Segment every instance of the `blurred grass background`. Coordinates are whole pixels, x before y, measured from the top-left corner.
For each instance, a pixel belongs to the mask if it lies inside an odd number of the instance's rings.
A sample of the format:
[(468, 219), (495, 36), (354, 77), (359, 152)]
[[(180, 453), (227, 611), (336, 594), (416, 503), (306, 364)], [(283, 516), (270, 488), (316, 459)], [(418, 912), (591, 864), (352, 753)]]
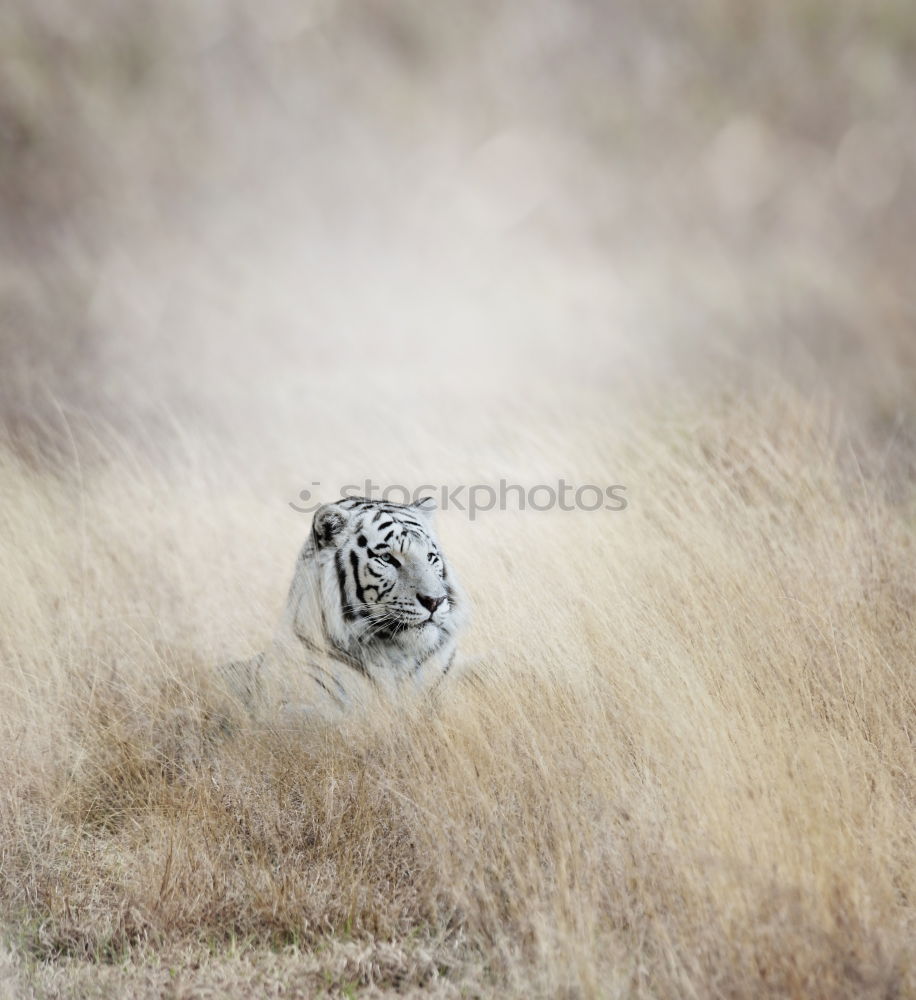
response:
[[(0, 337), (4, 415), (15, 423), (54, 425), (57, 405), (161, 431), (173, 416), (237, 436), (240, 405), (257, 437), (283, 437), (354, 384), (372, 385), (374, 403), (415, 419), (429, 409), (417, 386), (464, 409), (470, 393), (500, 414), (510, 399), (570, 390), (603, 404), (637, 380), (694, 378), (736, 366), (746, 380), (775, 367), (805, 391), (829, 396), (897, 467), (909, 472), (916, 350), (913, 325), (916, 12), (906, 0), (846, 0), (565, 3), (269, 2), (81, 3), (11, 1), (0, 12)], [(389, 380), (405, 363), (422, 378)]]

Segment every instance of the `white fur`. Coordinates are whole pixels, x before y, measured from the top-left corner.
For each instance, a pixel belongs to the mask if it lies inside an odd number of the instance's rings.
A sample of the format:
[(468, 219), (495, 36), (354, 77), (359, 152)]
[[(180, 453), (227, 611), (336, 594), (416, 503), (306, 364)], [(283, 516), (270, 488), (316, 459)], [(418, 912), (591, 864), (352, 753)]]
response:
[(456, 653), (458, 636), (467, 621), (466, 598), (438, 545), (430, 501), (409, 505), (381, 504), (355, 497), (322, 507), (315, 513), (311, 534), (299, 553), (283, 617), (269, 649), (253, 660), (223, 668), (235, 694), (250, 708), (261, 707), (338, 716), (379, 698), (396, 699), (434, 688), (449, 671)]

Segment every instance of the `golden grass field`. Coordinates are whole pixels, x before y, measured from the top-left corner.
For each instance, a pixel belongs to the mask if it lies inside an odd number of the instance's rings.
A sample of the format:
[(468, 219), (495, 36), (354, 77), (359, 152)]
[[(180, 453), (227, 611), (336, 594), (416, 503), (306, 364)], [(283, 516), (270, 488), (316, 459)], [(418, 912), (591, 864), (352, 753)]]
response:
[(110, 454), (93, 469), (42, 469), (7, 454), (3, 470), (4, 786), (0, 839), (7, 932), (4, 975), (9, 995), (31, 982), (39, 995), (178, 996), (335, 995), (861, 997), (908, 996), (916, 989), (914, 926), (914, 507), (890, 506), (831, 437), (818, 410), (779, 394), (753, 403), (723, 402), (706, 413), (671, 413), (615, 451), (628, 473), (631, 506), (624, 513), (494, 513), (475, 522), (443, 518), (443, 534), (477, 607), (467, 653), (479, 657), (473, 682), (456, 680), (435, 705), (407, 706), (329, 729), (287, 722), (218, 733), (209, 671), (219, 658), (263, 645), (281, 605), (287, 574), (269, 580), (263, 568), (239, 582), (240, 561), (285, 566), (296, 552), (267, 518), (256, 541), (239, 539), (257, 513), (221, 503), (201, 470), (176, 469), (177, 493)]
[[(868, 1000), (916, 998), (916, 359), (914, 272), (916, 18), (905, 0), (647, 3), (495, 5), (267, 3), (257, 17), (241, 2), (156, 4), (14, 2), (0, 14), (0, 797), (0, 998), (447, 997)], [(506, 478), (526, 486), (566, 482), (626, 486), (626, 511), (439, 511), (441, 541), (474, 607), (458, 673), (434, 700), (386, 706), (334, 726), (283, 717), (224, 726), (213, 667), (264, 648), (274, 630), (309, 519), (289, 508), (303, 487), (330, 501), (345, 483), (482, 485)]]

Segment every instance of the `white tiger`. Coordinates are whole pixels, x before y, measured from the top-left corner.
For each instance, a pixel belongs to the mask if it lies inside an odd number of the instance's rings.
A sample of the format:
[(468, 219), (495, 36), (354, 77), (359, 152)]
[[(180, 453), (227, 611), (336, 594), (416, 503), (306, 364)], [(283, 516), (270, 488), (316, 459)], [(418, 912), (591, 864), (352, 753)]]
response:
[(263, 708), (338, 716), (377, 697), (393, 698), (434, 687), (449, 671), (455, 659), (458, 635), (468, 620), (466, 598), (440, 548), (434, 526), (435, 503), (429, 498), (406, 505), (360, 498), (349, 498), (320, 507), (315, 513), (309, 537), (300, 551), (283, 616), (270, 648), (252, 660), (229, 664), (222, 672), (234, 694), (252, 711)]

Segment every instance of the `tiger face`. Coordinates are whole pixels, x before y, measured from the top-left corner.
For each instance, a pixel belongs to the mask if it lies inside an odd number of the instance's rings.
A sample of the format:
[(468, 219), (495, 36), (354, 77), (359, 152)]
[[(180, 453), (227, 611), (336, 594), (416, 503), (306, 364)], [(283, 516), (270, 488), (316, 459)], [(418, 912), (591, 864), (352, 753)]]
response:
[(348, 638), (363, 645), (387, 643), (421, 654), (442, 645), (452, 634), (459, 621), (457, 588), (449, 578), (449, 571), (435, 535), (433, 520), (434, 504), (429, 499), (408, 505), (353, 498), (322, 506), (313, 518), (312, 541), (327, 568), (323, 582), (327, 590), (336, 591), (335, 598)]

